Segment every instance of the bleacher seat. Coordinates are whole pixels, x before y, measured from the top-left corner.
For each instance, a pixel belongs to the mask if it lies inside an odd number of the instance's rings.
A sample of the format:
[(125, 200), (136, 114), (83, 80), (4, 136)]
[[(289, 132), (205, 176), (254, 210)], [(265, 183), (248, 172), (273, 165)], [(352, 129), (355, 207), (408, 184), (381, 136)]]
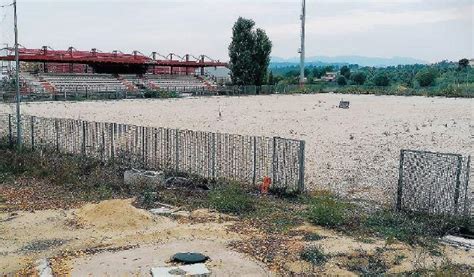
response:
[(42, 79), (50, 83), (54, 87), (57, 92), (74, 92), (79, 91), (102, 92), (111, 92), (127, 90), (125, 86), (122, 82), (112, 75), (108, 74), (76, 74), (78, 73), (70, 74), (56, 74), (58, 73), (52, 74), (44, 73), (39, 75), (40, 80)]
[(173, 90), (182, 92), (185, 91), (189, 91), (199, 89), (204, 89), (202, 88), (213, 86), (213, 85), (193, 75), (182, 75), (174, 74), (176, 75), (164, 74), (160, 74), (156, 75), (148, 74), (144, 76), (152, 86), (160, 89), (167, 90)]

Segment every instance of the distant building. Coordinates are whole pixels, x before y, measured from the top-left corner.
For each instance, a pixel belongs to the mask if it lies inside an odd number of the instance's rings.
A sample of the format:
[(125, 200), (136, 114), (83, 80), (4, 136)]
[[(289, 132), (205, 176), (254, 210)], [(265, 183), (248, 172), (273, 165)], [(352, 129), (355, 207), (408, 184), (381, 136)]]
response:
[(321, 79), (324, 81), (328, 82), (332, 82), (336, 81), (337, 76), (337, 72), (327, 72)]

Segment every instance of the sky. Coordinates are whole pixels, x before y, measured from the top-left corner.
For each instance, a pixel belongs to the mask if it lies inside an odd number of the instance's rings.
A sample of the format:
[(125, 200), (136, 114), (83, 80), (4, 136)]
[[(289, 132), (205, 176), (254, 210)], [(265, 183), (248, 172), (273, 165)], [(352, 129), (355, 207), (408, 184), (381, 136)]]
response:
[[(70, 45), (81, 50), (96, 48), (102, 51), (120, 50), (127, 53), (137, 49), (148, 56), (153, 50), (161, 54), (175, 53), (181, 55), (188, 53), (196, 55), (205, 54), (215, 59), (228, 60), (228, 46), (231, 40), (233, 24), (239, 16), (252, 19), (256, 22), (256, 26), (265, 30), (273, 43), (272, 56), (287, 58), (297, 56), (300, 35), (299, 18), (301, 11), (300, 0), (173, 0), (103, 0), (99, 1), (85, 0), (18, 0), (19, 44), (29, 48), (39, 48), (44, 45), (57, 49), (67, 49)], [(413, 57), (431, 62), (474, 57), (473, 43), (474, 39), (473, 28), (474, 1), (468, 0), (307, 0), (307, 37), (306, 50), (307, 56), (328, 56), (353, 55), (390, 58), (394, 56)], [(13, 43), (12, 18), (12, 7), (0, 8), (0, 43)], [(13, 0), (0, 0), (0, 4), (8, 4)]]

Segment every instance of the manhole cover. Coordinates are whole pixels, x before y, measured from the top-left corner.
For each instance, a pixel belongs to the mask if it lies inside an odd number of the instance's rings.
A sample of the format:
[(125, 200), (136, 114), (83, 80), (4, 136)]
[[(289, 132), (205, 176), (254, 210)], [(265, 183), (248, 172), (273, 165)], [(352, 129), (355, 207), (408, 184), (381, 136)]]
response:
[(189, 253), (177, 253), (172, 257), (172, 261), (181, 263), (188, 264), (202, 263), (208, 260), (210, 258), (200, 253), (191, 253), (187, 252)]

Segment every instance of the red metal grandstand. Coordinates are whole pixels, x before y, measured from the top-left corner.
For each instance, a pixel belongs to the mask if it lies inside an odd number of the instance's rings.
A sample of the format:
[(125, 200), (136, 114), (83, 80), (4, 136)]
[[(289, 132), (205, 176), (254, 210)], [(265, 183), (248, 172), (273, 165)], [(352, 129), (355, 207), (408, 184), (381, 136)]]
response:
[[(19, 58), (20, 62), (36, 62), (46, 64), (52, 63), (67, 64), (71, 65), (78, 64), (88, 65), (94, 68), (108, 66), (128, 66), (130, 67), (139, 66), (155, 73), (163, 72), (163, 67), (168, 67), (170, 70), (166, 73), (184, 72), (188, 73), (190, 70), (194, 70), (201, 68), (202, 73), (205, 67), (226, 67), (227, 63), (214, 60), (205, 55), (201, 55), (197, 57), (188, 54), (181, 56), (172, 53), (165, 56), (153, 52), (149, 57), (136, 50), (131, 54), (126, 54), (119, 51), (114, 51), (109, 53), (100, 51), (94, 48), (89, 51), (80, 51), (70, 46), (68, 50), (55, 50), (44, 45), (41, 49), (37, 49), (19, 48)], [(15, 57), (13, 48), (5, 48), (6, 55), (0, 56), (0, 60), (7, 61), (14, 61)], [(185, 70), (175, 70), (182, 67)]]

